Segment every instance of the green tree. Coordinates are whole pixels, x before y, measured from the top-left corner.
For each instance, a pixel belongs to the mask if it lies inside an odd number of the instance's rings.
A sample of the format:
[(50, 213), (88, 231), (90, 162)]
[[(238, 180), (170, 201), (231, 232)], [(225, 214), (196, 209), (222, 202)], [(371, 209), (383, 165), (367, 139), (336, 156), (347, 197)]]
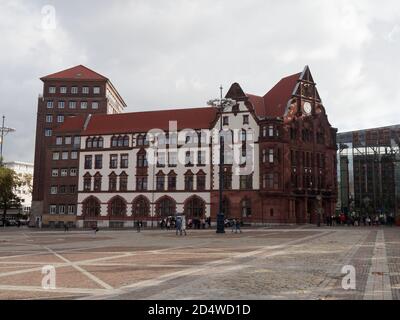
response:
[(20, 207), (20, 199), (15, 195), (15, 190), (20, 184), (18, 177), (14, 171), (8, 168), (0, 167), (0, 206), (3, 210), (3, 222), (6, 218), (7, 210), (13, 207)]

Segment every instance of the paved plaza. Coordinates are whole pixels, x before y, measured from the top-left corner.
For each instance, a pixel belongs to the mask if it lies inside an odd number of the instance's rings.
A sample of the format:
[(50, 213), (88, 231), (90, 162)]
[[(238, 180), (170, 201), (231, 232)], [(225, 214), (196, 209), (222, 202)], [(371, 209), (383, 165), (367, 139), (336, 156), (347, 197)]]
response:
[[(138, 233), (134, 230), (108, 231), (102, 230), (96, 235), (91, 231), (40, 231), (29, 229), (0, 229), (0, 299), (248, 299), (400, 299), (400, 229), (396, 227), (350, 227), (318, 228), (311, 226), (288, 226), (274, 228), (244, 229), (242, 234), (232, 234), (229, 229), (225, 235), (216, 235), (214, 230), (188, 230), (188, 237), (176, 237), (174, 231), (148, 230)], [(54, 266), (56, 273), (56, 289), (46, 289), (42, 288), (42, 268), (49, 265)], [(342, 283), (344, 266), (355, 266), (355, 290), (343, 290)]]

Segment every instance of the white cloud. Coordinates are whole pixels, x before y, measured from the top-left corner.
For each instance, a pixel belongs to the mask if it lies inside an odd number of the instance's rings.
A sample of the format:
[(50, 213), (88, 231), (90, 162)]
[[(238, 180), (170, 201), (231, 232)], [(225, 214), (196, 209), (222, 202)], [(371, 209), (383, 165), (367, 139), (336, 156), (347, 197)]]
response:
[(57, 30), (45, 30), (41, 28), (41, 11), (44, 1), (4, 1), (0, 2), (0, 23), (1, 43), (0, 68), (5, 76), (0, 81), (0, 93), (3, 97), (1, 111), (6, 113), (9, 124), (17, 128), (17, 132), (6, 141), (6, 156), (13, 159), (33, 160), (35, 121), (37, 102), (36, 98), (41, 89), (40, 76), (82, 63), (110, 77), (128, 104), (128, 111), (183, 106), (202, 106), (208, 100), (218, 95), (218, 86), (222, 83), (226, 89), (237, 80), (247, 92), (263, 94), (284, 76), (301, 71), (306, 64), (310, 65), (333, 126), (345, 130), (400, 122), (396, 118), (400, 98), (397, 88), (400, 76), (394, 71), (399, 68), (398, 55), (400, 48), (399, 36), (400, 6), (397, 0), (378, 1), (372, 0), (325, 0), (274, 1), (254, 0), (247, 1), (209, 0), (175, 0), (95, 1), (96, 5), (88, 1), (48, 1), (56, 7)]

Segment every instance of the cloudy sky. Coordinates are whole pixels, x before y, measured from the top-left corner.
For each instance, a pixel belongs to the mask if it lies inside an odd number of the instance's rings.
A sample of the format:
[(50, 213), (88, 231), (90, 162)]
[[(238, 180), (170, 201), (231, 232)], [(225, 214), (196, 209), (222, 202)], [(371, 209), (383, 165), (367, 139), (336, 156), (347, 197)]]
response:
[[(83, 64), (110, 78), (127, 103), (129, 112), (172, 107), (204, 106), (206, 101), (217, 96), (220, 83), (226, 88), (238, 81), (246, 92), (264, 95), (281, 77), (302, 71), (306, 64), (310, 67), (332, 124), (341, 131), (400, 123), (400, 3), (396, 0), (280, 0), (248, 0), (244, 1), (220, 0), (128, 0), (105, 1), (101, 0), (69, 1), (0, 0), (0, 96), (0, 114), (7, 115), (6, 124), (18, 130), (6, 138), (4, 149), (6, 160), (33, 161), (37, 98), (42, 86), (39, 77), (79, 64)], [(48, 14), (49, 5), (55, 8), (55, 29)]]

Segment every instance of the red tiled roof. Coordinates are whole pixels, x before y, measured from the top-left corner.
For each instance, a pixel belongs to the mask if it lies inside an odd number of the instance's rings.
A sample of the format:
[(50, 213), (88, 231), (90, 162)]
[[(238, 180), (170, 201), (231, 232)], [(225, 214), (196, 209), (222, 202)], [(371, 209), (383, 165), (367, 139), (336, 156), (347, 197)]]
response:
[(152, 129), (161, 129), (165, 131), (169, 130), (169, 121), (177, 121), (178, 130), (187, 129), (197, 129), (210, 128), (211, 123), (217, 118), (217, 109), (213, 107), (204, 107), (202, 108), (195, 108), (168, 110), (128, 113), (124, 113), (111, 115), (99, 114), (92, 115), (87, 127), (83, 133), (84, 135), (113, 134), (137, 132), (146, 132)]
[(264, 98), (260, 96), (258, 96), (251, 94), (247, 94), (246, 92), (246, 95), (253, 106), (256, 114), (258, 116), (264, 116), (265, 114), (265, 107)]
[(77, 115), (79, 116), (74, 116), (66, 117), (64, 122), (55, 129), (55, 132), (65, 133), (72, 132), (78, 132), (82, 130), (84, 126), (87, 115)]
[(51, 74), (41, 78), (41, 80), (47, 80), (64, 79), (62, 80), (69, 79), (74, 80), (78, 79), (89, 80), (107, 80), (109, 79), (96, 72), (82, 65), (79, 65), (74, 67), (55, 73)]
[(282, 117), (284, 114), (288, 103), (291, 97), (297, 83), (302, 73), (298, 73), (293, 75), (286, 77), (282, 79), (264, 96), (265, 107), (265, 116), (272, 117)]

